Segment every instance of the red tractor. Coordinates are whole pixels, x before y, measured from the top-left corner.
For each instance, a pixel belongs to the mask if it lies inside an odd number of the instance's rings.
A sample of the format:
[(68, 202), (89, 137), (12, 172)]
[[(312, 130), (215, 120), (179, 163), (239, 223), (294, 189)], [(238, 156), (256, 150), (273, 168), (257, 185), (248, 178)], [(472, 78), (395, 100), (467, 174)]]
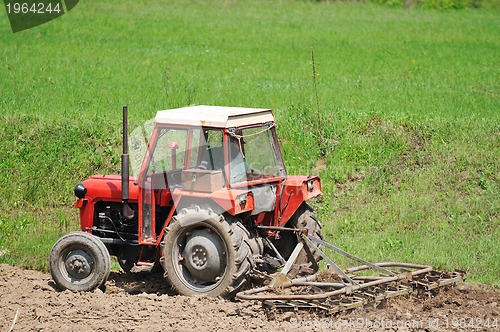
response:
[[(307, 229), (308, 233), (321, 238), (321, 226), (306, 201), (321, 194), (320, 178), (313, 176), (291, 176), (286, 173), (276, 132), (276, 126), (271, 109), (265, 109), (207, 106), (194, 106), (157, 112), (151, 137), (147, 138), (147, 149), (137, 177), (129, 176), (127, 110), (124, 106), (122, 175), (95, 175), (78, 184), (74, 190), (77, 199), (74, 206), (80, 209), (81, 232), (66, 234), (56, 242), (51, 252), (49, 262), (52, 277), (60, 288), (75, 291), (89, 291), (104, 285), (110, 272), (110, 255), (114, 255), (125, 272), (143, 266), (163, 268), (165, 278), (180, 294), (232, 298), (250, 278), (277, 271), (291, 255), (299, 241), (292, 228)], [(302, 250), (295, 261), (297, 270), (317, 269), (317, 255), (306, 248)]]

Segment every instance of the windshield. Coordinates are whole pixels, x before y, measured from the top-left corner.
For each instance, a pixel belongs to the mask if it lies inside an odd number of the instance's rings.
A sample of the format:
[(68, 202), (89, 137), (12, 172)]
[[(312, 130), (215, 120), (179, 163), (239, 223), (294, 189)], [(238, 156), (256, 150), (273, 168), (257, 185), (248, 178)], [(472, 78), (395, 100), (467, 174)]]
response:
[(249, 181), (272, 177), (282, 177), (286, 175), (284, 167), (276, 146), (274, 138), (274, 126), (270, 125), (234, 130), (230, 130), (229, 136), (230, 174), (230, 184), (234, 184), (246, 181)]

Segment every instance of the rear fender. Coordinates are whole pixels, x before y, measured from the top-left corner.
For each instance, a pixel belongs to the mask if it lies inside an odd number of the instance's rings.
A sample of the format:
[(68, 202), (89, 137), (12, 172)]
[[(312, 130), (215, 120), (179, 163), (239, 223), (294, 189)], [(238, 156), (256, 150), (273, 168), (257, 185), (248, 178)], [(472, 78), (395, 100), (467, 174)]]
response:
[(177, 206), (177, 210), (187, 207), (194, 206), (198, 206), (211, 209), (217, 214), (227, 213), (234, 216), (243, 213), (252, 211), (254, 208), (254, 197), (252, 192), (248, 190), (232, 189), (223, 189), (210, 193), (190, 191), (179, 189), (175, 189), (172, 194), (175, 200), (179, 200), (179, 204)]

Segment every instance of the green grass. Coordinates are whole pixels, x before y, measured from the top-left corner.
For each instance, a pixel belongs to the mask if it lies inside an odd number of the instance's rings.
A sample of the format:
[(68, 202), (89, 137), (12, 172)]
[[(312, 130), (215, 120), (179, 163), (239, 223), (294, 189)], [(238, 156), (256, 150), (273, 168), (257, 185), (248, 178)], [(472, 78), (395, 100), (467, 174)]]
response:
[[(325, 195), (315, 203), (327, 240), (371, 261), (396, 260), (430, 264), (442, 269), (467, 269), (470, 279), (498, 285), (500, 277), (499, 167), (500, 143), (499, 100), (499, 9), (471, 9), (440, 11), (411, 8), (392, 8), (366, 3), (342, 3), (291, 1), (260, 1), (242, 2), (228, 1), (130, 1), (82, 2), (65, 16), (37, 28), (12, 34), (4, 9), (0, 9), (0, 217), (0, 261), (46, 270), (49, 250), (60, 234), (78, 229), (78, 211), (72, 208), (72, 186), (94, 173), (119, 173), (121, 105), (129, 105), (131, 128), (154, 116), (156, 110), (195, 104), (209, 104), (274, 108), (289, 174), (320, 174)], [(315, 49), (317, 97), (314, 90), (310, 49)]]

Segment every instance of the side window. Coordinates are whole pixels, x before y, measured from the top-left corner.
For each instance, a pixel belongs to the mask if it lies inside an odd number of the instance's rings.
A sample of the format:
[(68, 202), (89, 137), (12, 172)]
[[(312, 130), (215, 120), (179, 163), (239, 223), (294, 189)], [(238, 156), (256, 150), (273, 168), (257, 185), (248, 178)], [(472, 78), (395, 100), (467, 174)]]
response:
[[(204, 129), (200, 130), (193, 130), (193, 146), (191, 154), (191, 167), (198, 167), (202, 169), (215, 170), (223, 169), (224, 162), (223, 141), (223, 133), (221, 130), (211, 129)], [(200, 137), (199, 139), (195, 139), (197, 132)], [(195, 159), (197, 163), (193, 163)]]
[(164, 128), (160, 130), (155, 149), (148, 170), (148, 174), (160, 173), (183, 168), (186, 154), (187, 130), (171, 129)]
[(222, 148), (223, 144), (222, 131), (220, 130), (207, 130), (206, 129), (205, 134), (207, 145), (211, 148)]
[(206, 134), (207, 142), (207, 156), (206, 160), (208, 164), (208, 168), (214, 170), (219, 170), (224, 168), (224, 161), (223, 138), (223, 134), (221, 130), (208, 130)]
[(203, 145), (204, 139), (201, 134), (202, 132), (201, 128), (196, 128), (192, 130), (192, 147), (190, 153), (190, 168), (192, 168), (196, 167), (200, 164), (201, 160), (201, 157), (203, 153)]

